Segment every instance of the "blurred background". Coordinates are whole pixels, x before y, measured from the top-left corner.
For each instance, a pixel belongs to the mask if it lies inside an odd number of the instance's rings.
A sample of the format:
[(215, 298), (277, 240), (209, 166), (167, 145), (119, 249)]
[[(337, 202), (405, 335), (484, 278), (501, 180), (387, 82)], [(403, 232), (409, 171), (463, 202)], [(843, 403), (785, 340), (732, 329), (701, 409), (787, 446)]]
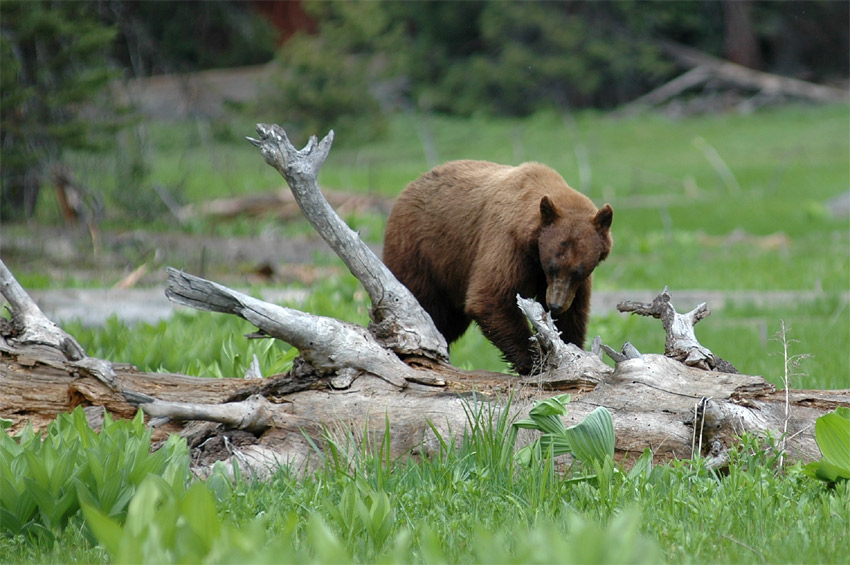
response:
[[(847, 305), (850, 282), (850, 124), (847, 91), (850, 75), (850, 3), (829, 1), (393, 2), (228, 1), (196, 2), (2, 0), (0, 14), (0, 256), (28, 290), (108, 289), (153, 288), (142, 300), (141, 310), (153, 311), (168, 264), (230, 285), (320, 291), (331, 314), (363, 321), (368, 306), (341, 266), (302, 218), (281, 178), (244, 139), (258, 122), (280, 123), (297, 145), (333, 129), (336, 141), (319, 179), (330, 202), (379, 254), (384, 222), (398, 191), (428, 168), (451, 159), (478, 158), (513, 164), (535, 159), (556, 168), (572, 186), (615, 208), (613, 255), (598, 271), (593, 331), (618, 339), (661, 331), (611, 314), (618, 291), (635, 298), (652, 295), (666, 285), (695, 302), (709, 296), (726, 318), (709, 337), (751, 351), (752, 362), (767, 355), (780, 320), (793, 320), (805, 350), (824, 349), (813, 372), (828, 373), (831, 385), (850, 384), (850, 315)], [(488, 365), (495, 356), (471, 336), (469, 365)], [(85, 304), (83, 291), (67, 294), (69, 304)]]

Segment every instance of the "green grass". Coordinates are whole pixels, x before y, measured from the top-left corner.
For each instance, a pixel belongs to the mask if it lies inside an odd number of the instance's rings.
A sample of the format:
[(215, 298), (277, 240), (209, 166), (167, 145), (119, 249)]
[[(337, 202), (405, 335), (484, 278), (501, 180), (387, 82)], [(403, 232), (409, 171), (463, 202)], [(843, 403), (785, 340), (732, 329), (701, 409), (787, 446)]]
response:
[[(391, 461), (386, 455), (387, 441), (348, 450), (352, 436), (336, 438), (323, 455), (317, 453), (318, 471), (301, 477), (282, 467), (270, 480), (255, 481), (241, 471), (233, 482), (220, 470), (206, 483), (217, 499), (213, 503), (200, 488), (160, 490), (164, 505), (157, 512), (149, 483), (130, 504), (124, 537), (111, 535), (114, 550), (159, 563), (180, 558), (197, 563), (220, 534), (231, 540), (230, 559), (239, 562), (501, 563), (556, 562), (710, 563), (801, 562), (846, 563), (850, 545), (846, 530), (850, 515), (850, 483), (845, 481), (832, 488), (804, 475), (797, 464), (780, 469), (772, 440), (747, 437), (732, 450), (729, 469), (723, 474), (706, 469), (700, 461), (682, 461), (645, 469), (638, 474), (604, 473), (596, 480), (575, 480), (548, 462), (526, 468), (513, 464), (511, 444), (505, 440), (510, 422), (485, 404), (470, 404), (471, 430), (461, 439), (449, 441), (427, 460), (407, 457)], [(0, 536), (0, 549), (7, 563), (111, 562), (116, 560), (91, 544), (84, 520), (73, 518), (54, 544), (18, 537)]]
[[(784, 362), (778, 334), (783, 320), (792, 355), (808, 355), (794, 371), (790, 387), (801, 389), (825, 389), (850, 388), (850, 359), (841, 352), (847, 351), (847, 336), (841, 325), (847, 314), (847, 304), (838, 298), (830, 297), (804, 303), (767, 307), (730, 303), (696, 325), (696, 335), (706, 347), (734, 364), (740, 372), (762, 376), (783, 389)], [(64, 328), (77, 338), (90, 355), (133, 364), (146, 371), (164, 370), (202, 376), (243, 376), (255, 353), (265, 376), (286, 370), (295, 351), (282, 342), (267, 340), (246, 340), (242, 336), (253, 331), (253, 326), (236, 317), (201, 312), (181, 311), (173, 319), (155, 324), (138, 324), (131, 327), (113, 318), (102, 328), (85, 327), (77, 323), (67, 323)], [(364, 325), (368, 323), (368, 298), (352, 275), (322, 281), (304, 304), (291, 305), (305, 311)], [(588, 336), (601, 335), (605, 343), (617, 349), (630, 340), (642, 353), (664, 353), (664, 334), (659, 320), (615, 313), (591, 317)], [(452, 363), (462, 368), (508, 371), (498, 351), (474, 325), (451, 349)], [(684, 312), (697, 304), (678, 304), (673, 302)]]

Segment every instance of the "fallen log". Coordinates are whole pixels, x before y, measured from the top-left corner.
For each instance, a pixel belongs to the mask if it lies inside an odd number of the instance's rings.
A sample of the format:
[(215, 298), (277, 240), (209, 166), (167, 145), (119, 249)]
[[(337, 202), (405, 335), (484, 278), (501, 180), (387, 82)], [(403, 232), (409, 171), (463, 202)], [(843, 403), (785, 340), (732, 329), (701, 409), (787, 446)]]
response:
[(732, 62), (717, 58), (695, 49), (673, 42), (665, 41), (660, 43), (661, 49), (682, 66), (689, 68), (701, 68), (713, 77), (739, 87), (760, 91), (770, 94), (779, 94), (821, 103), (847, 102), (850, 95), (846, 90), (764, 72), (754, 70)]
[[(178, 212), (178, 216), (182, 221), (200, 217), (218, 220), (226, 220), (244, 216), (270, 216), (285, 221), (289, 221), (301, 218), (302, 213), (291, 192), (285, 188), (280, 190), (229, 198), (220, 198), (196, 204), (191, 204), (181, 207)], [(342, 215), (354, 212), (372, 211), (383, 214), (388, 214), (391, 207), (391, 200), (380, 197), (347, 193), (328, 190), (322, 192), (338, 214)]]
[(767, 96), (782, 96), (819, 103), (837, 103), (850, 101), (850, 92), (842, 89), (751, 69), (741, 65), (715, 57), (684, 45), (669, 41), (663, 41), (658, 43), (662, 51), (687, 71), (668, 82), (632, 101), (617, 112), (622, 115), (634, 114), (644, 108), (659, 105), (688, 90), (710, 81), (715, 81), (735, 88), (758, 92)]
[[(258, 379), (206, 379), (166, 373), (141, 373), (128, 366), (88, 357), (78, 343), (46, 319), (0, 261), (0, 291), (8, 301), (11, 318), (0, 323), (0, 416), (12, 420), (14, 432), (30, 421), (41, 428), (57, 414), (84, 405), (94, 423), (102, 408), (119, 417), (130, 417), (140, 406), (160, 439), (172, 432), (187, 437), (199, 473), (216, 461), (234, 459), (261, 474), (284, 462), (304, 470), (316, 464), (327, 437), (380, 442), (389, 426), (391, 456), (428, 455), (439, 448), (440, 440), (463, 432), (480, 406), (504, 409), (510, 396), (514, 416), (522, 417), (532, 402), (559, 393), (573, 394), (565, 424), (575, 424), (599, 406), (606, 406), (614, 418), (617, 459), (628, 461), (649, 446), (658, 461), (702, 455), (722, 467), (729, 449), (744, 432), (779, 434), (784, 429), (787, 456), (808, 461), (819, 457), (812, 429), (816, 418), (837, 406), (850, 406), (850, 391), (778, 391), (761, 377), (738, 374), (697, 341), (692, 326), (710, 313), (704, 304), (684, 316), (673, 309), (667, 289), (650, 303), (621, 304), (622, 309), (661, 317), (668, 339), (667, 355), (642, 354), (628, 345), (618, 354), (597, 339), (591, 352), (563, 343), (543, 307), (529, 299), (518, 303), (534, 328), (543, 361), (539, 373), (528, 376), (461, 370), (448, 364), (446, 344), (420, 306), (380, 261), (338, 217), (322, 197), (315, 179), (333, 139), (313, 140), (301, 151), (294, 150), (280, 127), (260, 125), (254, 143), (286, 179), (306, 216), (363, 284), (372, 299), (372, 322), (368, 328), (265, 303), (213, 282), (169, 268), (166, 295), (175, 302), (200, 309), (241, 316), (259, 328), (251, 337), (278, 338), (297, 347), (301, 354), (290, 373)], [(616, 359), (613, 368), (602, 361), (603, 348)]]

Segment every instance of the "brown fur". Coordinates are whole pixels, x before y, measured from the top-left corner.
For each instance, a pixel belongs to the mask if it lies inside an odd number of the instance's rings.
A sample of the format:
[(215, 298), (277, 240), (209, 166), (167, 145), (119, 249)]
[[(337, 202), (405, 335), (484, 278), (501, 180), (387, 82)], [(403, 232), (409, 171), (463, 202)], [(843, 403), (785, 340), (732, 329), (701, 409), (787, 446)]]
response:
[(591, 272), (609, 253), (612, 243), (609, 229), (613, 212), (607, 204), (599, 211), (587, 197), (570, 188), (556, 171), (535, 162), (514, 167), (481, 161), (453, 161), (431, 170), (409, 185), (399, 197), (389, 217), (385, 234), (384, 261), (397, 278), (411, 290), (450, 344), (461, 336), (474, 319), (487, 338), (496, 345), (519, 373), (528, 374), (534, 363), (529, 347), (530, 328), (516, 304), (516, 294), (539, 299), (551, 311), (564, 341), (583, 347), (591, 293)]

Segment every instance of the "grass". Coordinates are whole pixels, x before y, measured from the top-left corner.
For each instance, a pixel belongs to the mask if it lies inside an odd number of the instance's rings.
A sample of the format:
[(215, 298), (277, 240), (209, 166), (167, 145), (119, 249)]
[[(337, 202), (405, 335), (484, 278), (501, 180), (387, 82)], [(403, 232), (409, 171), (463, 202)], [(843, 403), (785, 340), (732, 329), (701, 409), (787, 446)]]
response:
[[(337, 438), (319, 459), (319, 471), (300, 477), (281, 467), (270, 480), (257, 481), (240, 472), (234, 482), (218, 471), (206, 483), (215, 496), (214, 516), (198, 516), (199, 506), (181, 503), (185, 518), (178, 518), (174, 504), (163, 506), (154, 527), (133, 518), (154, 513), (153, 500), (132, 500), (127, 518), (136, 534), (125, 535), (122, 544), (139, 544), (140, 552), (124, 546), (125, 555), (147, 555), (158, 562), (175, 559), (193, 546), (213, 545), (217, 531), (242, 544), (232, 546), (231, 559), (241, 562), (527, 563), (532, 562), (631, 563), (847, 562), (850, 544), (846, 529), (850, 516), (850, 482), (839, 483), (832, 489), (804, 475), (796, 465), (779, 469), (773, 440), (747, 436), (733, 451), (726, 475), (706, 469), (700, 461), (678, 461), (666, 466), (657, 465), (635, 474), (605, 473), (598, 480), (576, 481), (547, 462), (526, 468), (513, 464), (512, 447), (505, 439), (510, 422), (484, 404), (470, 405), (471, 431), (458, 441), (449, 440), (438, 453), (422, 461), (407, 457), (392, 461), (385, 455), (386, 443), (362, 446), (345, 457), (333, 457), (347, 451), (346, 438)], [(84, 522), (74, 518), (53, 545), (0, 535), (0, 549), (7, 563), (113, 562), (115, 557), (92, 545)], [(170, 522), (192, 539), (176, 539)], [(182, 554), (185, 561), (200, 562), (203, 554)], [(189, 519), (205, 527), (195, 532), (182, 520)], [(138, 537), (146, 530), (160, 538)]]

